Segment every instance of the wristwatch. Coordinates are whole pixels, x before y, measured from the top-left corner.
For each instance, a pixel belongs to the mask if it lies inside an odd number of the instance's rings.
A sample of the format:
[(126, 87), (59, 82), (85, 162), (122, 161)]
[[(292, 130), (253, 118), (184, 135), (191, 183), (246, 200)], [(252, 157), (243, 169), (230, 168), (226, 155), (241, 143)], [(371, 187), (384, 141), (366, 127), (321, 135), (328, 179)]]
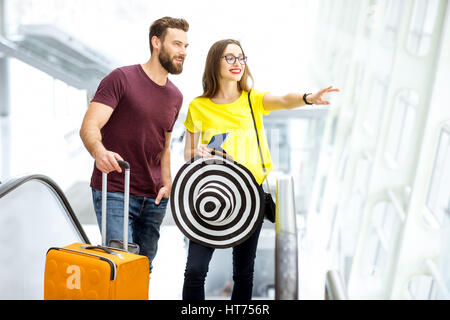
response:
[(305, 104), (309, 105), (313, 105), (313, 103), (309, 103), (306, 99), (307, 96), (313, 94), (311, 93), (306, 93), (303, 95), (303, 99), (305, 103)]

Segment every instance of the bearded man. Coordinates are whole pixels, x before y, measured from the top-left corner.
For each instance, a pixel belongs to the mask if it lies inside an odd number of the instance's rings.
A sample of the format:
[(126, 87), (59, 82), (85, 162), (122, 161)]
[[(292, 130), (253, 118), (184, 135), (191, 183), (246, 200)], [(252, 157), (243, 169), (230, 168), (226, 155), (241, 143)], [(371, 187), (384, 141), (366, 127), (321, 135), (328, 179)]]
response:
[(151, 26), (149, 32), (149, 39), (151, 56), (147, 63), (122, 67), (114, 70), (101, 81), (85, 115), (80, 132), (84, 145), (95, 161), (91, 182), (93, 201), (99, 227), (101, 226), (102, 180), (102, 173), (108, 173), (107, 196), (107, 221), (106, 244), (112, 239), (123, 239), (123, 213), (124, 189), (122, 171), (116, 160), (124, 160), (130, 163), (130, 188), (128, 241), (139, 244), (141, 254), (149, 258), (151, 270), (156, 253), (160, 227), (164, 217), (172, 183), (170, 168), (170, 149), (171, 133), (182, 104), (183, 96), (176, 86), (168, 79), (168, 74), (178, 74), (182, 72), (184, 60), (186, 56), (188, 23), (183, 19), (165, 17), (155, 21)]

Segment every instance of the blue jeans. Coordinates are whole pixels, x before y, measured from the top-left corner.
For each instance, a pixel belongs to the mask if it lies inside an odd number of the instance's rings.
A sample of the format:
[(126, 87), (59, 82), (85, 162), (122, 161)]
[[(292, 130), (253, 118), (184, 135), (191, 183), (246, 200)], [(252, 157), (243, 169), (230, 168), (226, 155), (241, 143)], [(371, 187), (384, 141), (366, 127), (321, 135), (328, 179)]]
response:
[[(251, 300), (253, 287), (254, 262), (256, 257), (256, 250), (261, 229), (263, 223), (261, 223), (251, 236), (247, 240), (232, 248), (233, 260), (233, 279), (234, 283), (231, 300)], [(215, 249), (207, 247), (192, 241), (189, 241), (188, 257), (184, 277), (183, 291), (182, 296), (183, 300), (205, 300), (205, 292), (204, 288), (205, 280), (209, 268), (209, 264)]]
[[(152, 269), (152, 264), (157, 252), (157, 246), (160, 235), (160, 226), (165, 215), (168, 199), (163, 198), (158, 206), (154, 204), (156, 199), (130, 195), (129, 204), (129, 212), (128, 241), (138, 244), (140, 248), (140, 254), (147, 256), (150, 262), (150, 272)], [(123, 240), (124, 193), (107, 192), (107, 206), (106, 243), (108, 244), (111, 239)], [(101, 190), (92, 189), (94, 209), (96, 214), (98, 224), (101, 230), (101, 216), (102, 194)]]

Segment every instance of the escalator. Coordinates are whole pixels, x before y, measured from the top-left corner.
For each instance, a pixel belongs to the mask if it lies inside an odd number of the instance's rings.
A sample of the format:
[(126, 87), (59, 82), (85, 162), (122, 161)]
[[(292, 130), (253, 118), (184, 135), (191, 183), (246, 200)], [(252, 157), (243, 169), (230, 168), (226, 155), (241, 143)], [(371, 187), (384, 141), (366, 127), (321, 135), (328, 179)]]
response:
[(75, 242), (90, 243), (66, 197), (62, 191), (54, 181), (44, 175), (31, 175), (23, 177), (12, 179), (0, 184), (0, 300), (7, 300), (11, 299), (18, 300), (38, 300), (43, 299), (43, 289), (45, 258), (48, 248), (62, 246)]
[[(43, 175), (32, 175), (9, 180), (0, 184), (0, 300), (43, 300), (45, 256), (49, 247), (61, 247), (76, 242), (91, 243), (63, 192), (53, 180)], [(297, 241), (292, 179), (281, 179), (277, 185), (278, 219), (275, 238), (273, 232), (274, 226), (267, 226), (266, 233), (262, 232), (255, 264), (254, 295), (255, 299), (298, 299), (298, 286)], [(226, 298), (229, 294), (226, 284), (232, 282), (231, 272), (226, 272), (224, 261), (231, 262), (231, 251), (222, 250), (216, 254), (217, 270), (216, 275), (212, 271), (205, 289), (211, 298)]]

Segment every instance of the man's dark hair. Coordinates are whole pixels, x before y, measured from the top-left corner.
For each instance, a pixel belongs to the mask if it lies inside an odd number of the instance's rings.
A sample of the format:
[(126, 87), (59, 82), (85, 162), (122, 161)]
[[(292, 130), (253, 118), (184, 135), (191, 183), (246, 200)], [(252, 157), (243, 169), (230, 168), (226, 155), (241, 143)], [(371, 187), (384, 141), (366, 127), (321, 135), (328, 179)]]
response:
[(189, 25), (187, 21), (183, 19), (169, 17), (167, 16), (154, 21), (150, 28), (149, 32), (149, 36), (150, 50), (152, 54), (153, 48), (151, 40), (153, 36), (158, 37), (163, 43), (166, 33), (167, 29), (170, 28), (180, 29), (187, 32), (189, 28)]

